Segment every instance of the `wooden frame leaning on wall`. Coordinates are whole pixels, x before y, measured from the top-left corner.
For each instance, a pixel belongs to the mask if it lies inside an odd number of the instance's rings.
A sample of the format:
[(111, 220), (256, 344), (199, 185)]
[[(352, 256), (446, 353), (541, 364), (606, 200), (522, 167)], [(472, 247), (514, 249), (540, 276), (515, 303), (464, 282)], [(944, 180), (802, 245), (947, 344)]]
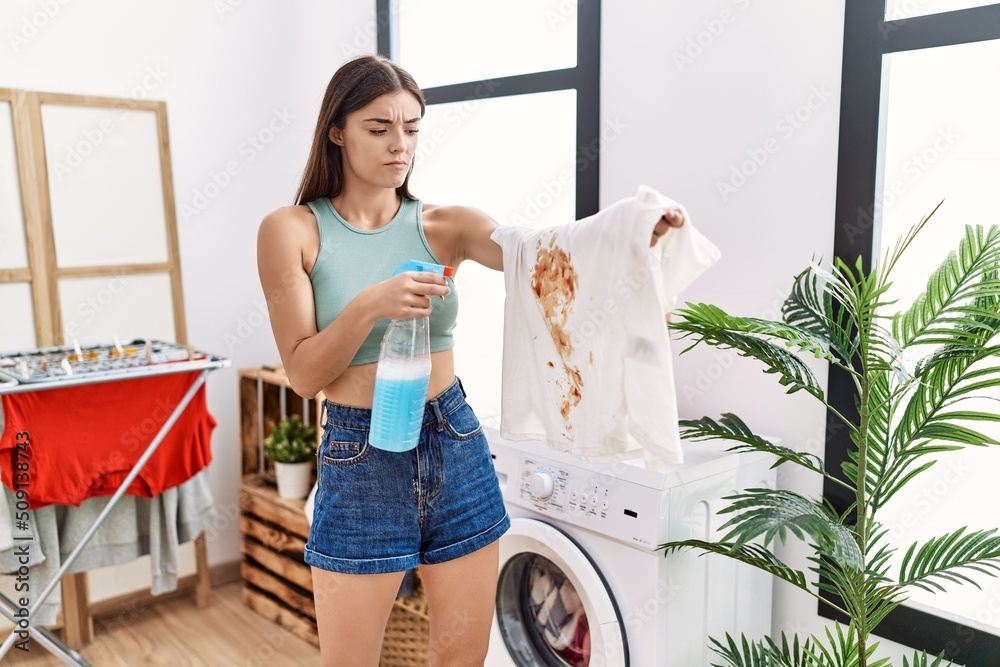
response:
[[(23, 314), (33, 320), (36, 343), (39, 347), (71, 344), (65, 337), (59, 286), (61, 280), (129, 275), (167, 275), (170, 284), (175, 343), (187, 344), (186, 323), (182, 290), (175, 204), (165, 101), (75, 95), (0, 88), (0, 105), (9, 103), (27, 255), (27, 267), (0, 268), (0, 286), (12, 283), (29, 283), (33, 314)], [(155, 119), (165, 230), (166, 261), (68, 266), (60, 266), (57, 257), (50, 184), (51, 165), (47, 165), (42, 110), (45, 105), (108, 110), (108, 119), (133, 111), (153, 113)]]

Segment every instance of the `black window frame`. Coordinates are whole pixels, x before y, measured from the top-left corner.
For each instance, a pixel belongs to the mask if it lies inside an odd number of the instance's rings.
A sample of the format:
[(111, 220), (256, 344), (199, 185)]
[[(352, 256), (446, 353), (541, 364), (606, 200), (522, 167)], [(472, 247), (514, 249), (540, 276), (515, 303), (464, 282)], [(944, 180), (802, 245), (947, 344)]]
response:
[[(838, 159), (834, 254), (851, 266), (861, 256), (866, 272), (872, 267), (881, 99), (883, 55), (892, 53), (1000, 39), (1000, 4), (885, 21), (885, 3), (872, 0), (846, 0), (843, 51), (842, 90)], [(944, 653), (947, 658), (968, 667), (995, 667), (1000, 650), (1000, 636), (902, 605), (886, 618), (876, 629), (877, 636), (934, 654)], [(857, 421), (859, 415), (853, 401), (853, 383), (845, 372), (831, 365), (829, 375), (828, 400), (842, 414)], [(850, 443), (849, 433), (835, 417), (828, 415), (826, 425), (826, 468), (839, 473)], [(825, 480), (824, 496), (841, 511), (853, 502), (839, 486)], [(820, 601), (820, 616), (846, 621)]]
[[(581, 219), (599, 211), (600, 155), (601, 151), (600, 120), (601, 0), (589, 0), (577, 3), (577, 54), (575, 67), (452, 84), (422, 89), (428, 105), (487, 99), (527, 94), (571, 90), (576, 90), (576, 150), (575, 173), (576, 178), (575, 219)], [(398, 25), (392, 7), (397, 6), (400, 0), (376, 0), (377, 52), (393, 59), (398, 55), (392, 51)]]

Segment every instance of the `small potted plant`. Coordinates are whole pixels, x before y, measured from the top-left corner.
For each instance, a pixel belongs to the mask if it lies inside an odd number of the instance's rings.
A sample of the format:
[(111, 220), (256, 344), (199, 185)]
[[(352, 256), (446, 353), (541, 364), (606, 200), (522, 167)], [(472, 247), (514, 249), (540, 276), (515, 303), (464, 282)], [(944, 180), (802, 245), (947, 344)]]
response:
[(294, 415), (281, 421), (266, 439), (264, 445), (264, 454), (274, 462), (279, 496), (283, 498), (294, 499), (306, 498), (312, 484), (312, 465), (316, 452), (316, 432), (314, 428), (306, 426), (298, 415)]

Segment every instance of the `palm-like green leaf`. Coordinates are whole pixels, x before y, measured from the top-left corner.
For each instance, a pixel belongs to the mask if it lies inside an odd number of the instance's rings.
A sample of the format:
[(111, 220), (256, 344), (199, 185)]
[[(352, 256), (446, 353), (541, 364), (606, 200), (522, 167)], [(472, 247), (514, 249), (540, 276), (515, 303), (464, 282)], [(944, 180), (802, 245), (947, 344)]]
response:
[(821, 457), (803, 452), (797, 452), (789, 448), (774, 444), (753, 433), (743, 420), (733, 413), (723, 413), (718, 422), (706, 416), (699, 420), (679, 420), (682, 439), (699, 440), (707, 440), (720, 439), (734, 441), (741, 443), (726, 450), (733, 452), (764, 452), (778, 457), (774, 467), (786, 461), (797, 464), (839, 482), (836, 478), (826, 475)]
[[(1000, 378), (995, 367), (973, 369), (977, 363), (997, 356), (1000, 349), (989, 344), (1000, 331), (1000, 295), (987, 290), (983, 292), (973, 291), (963, 297), (965, 301), (960, 320), (945, 336), (944, 346), (919, 364), (916, 376), (920, 381), (908, 403), (902, 419), (894, 435), (900, 450), (904, 450), (912, 440), (930, 437), (943, 437), (939, 435), (927, 436), (923, 430), (930, 422), (935, 421), (943, 408), (954, 403), (957, 397), (966, 396), (973, 392), (1000, 386)], [(1000, 248), (994, 255), (993, 267), (979, 267), (980, 277), (984, 275), (994, 278), (997, 273), (996, 262), (1000, 261)], [(991, 228), (990, 239), (995, 244), (1000, 242), (1000, 231), (993, 233), (996, 228)], [(974, 444), (960, 434), (959, 443)], [(980, 285), (981, 280), (972, 285)]]
[[(997, 313), (980, 307), (974, 317), (983, 326), (977, 334), (982, 342), (979, 346), (957, 345), (944, 348), (922, 360), (915, 372), (918, 382), (908, 400), (891, 440), (894, 457), (884, 471), (883, 484), (885, 491), (879, 501), (884, 501), (916, 475), (930, 467), (931, 463), (920, 464), (918, 459), (944, 451), (958, 449), (962, 445), (991, 445), (1000, 443), (981, 432), (955, 422), (959, 420), (983, 420), (982, 413), (953, 409), (963, 400), (975, 397), (976, 393), (1000, 386), (1000, 367), (981, 364), (1000, 354), (1000, 346), (987, 346), (988, 342), (1000, 331), (1000, 318)], [(1000, 299), (989, 307), (1000, 308)], [(989, 299), (978, 304), (993, 302)]]
[[(835, 624), (836, 636), (828, 626), (825, 630), (829, 647), (817, 641), (810, 653), (810, 657), (817, 667), (859, 667), (861, 650), (858, 640), (857, 632), (852, 625), (845, 631), (841, 623)], [(867, 667), (890, 667), (891, 663), (886, 657), (873, 662), (870, 661), (878, 645), (874, 643), (866, 645), (864, 651)]]
[[(689, 304), (684, 308), (677, 311), (684, 318), (681, 323), (690, 323), (695, 325), (699, 322), (709, 322), (717, 328), (722, 328), (732, 332), (772, 337), (786, 342), (789, 347), (801, 352), (807, 352), (816, 358), (837, 361), (828, 349), (828, 342), (823, 338), (814, 334), (808, 330), (785, 323), (750, 317), (739, 317), (731, 315), (716, 306), (708, 304)], [(684, 326), (679, 326), (679, 330), (690, 331)]]
[(888, 540), (890, 531), (874, 520), (871, 524), (871, 534), (866, 555), (865, 571), (868, 576), (875, 578), (882, 582), (889, 582), (889, 561), (895, 550)]
[(951, 388), (955, 387), (970, 364), (969, 356), (952, 356), (926, 368), (905, 406), (904, 412), (892, 438), (899, 450), (903, 450), (917, 438), (917, 434), (935, 412), (942, 407)]
[[(913, 656), (913, 662), (909, 662), (906, 656), (903, 657), (903, 667), (948, 667), (954, 663), (945, 661), (943, 654), (933, 658), (922, 652), (915, 652)], [(933, 659), (933, 663), (928, 661)]]
[(921, 547), (916, 543), (910, 546), (901, 564), (899, 579), (899, 586), (913, 586), (930, 591), (945, 591), (944, 587), (938, 580), (955, 583), (970, 583), (978, 588), (979, 584), (962, 570), (969, 570), (996, 577), (1000, 571), (1000, 537), (995, 529), (975, 531), (966, 535), (964, 527), (949, 534), (931, 539)]
[(811, 594), (816, 595), (810, 588), (803, 573), (786, 565), (772, 553), (763, 547), (756, 544), (747, 544), (739, 545), (722, 542), (716, 543), (697, 540), (687, 540), (666, 543), (658, 546), (657, 550), (663, 550), (665, 555), (679, 550), (691, 548), (722, 555), (765, 571)]
[[(955, 403), (956, 398), (966, 397), (971, 393), (1000, 386), (1000, 369), (995, 370), (979, 368), (972, 370), (974, 364), (986, 360), (997, 353), (998, 349), (994, 347), (985, 348), (981, 347), (956, 346), (947, 351), (936, 355), (921, 366), (918, 380), (893, 435), (898, 450), (902, 452), (915, 441), (930, 438), (948, 439), (930, 426), (942, 423), (942, 412)], [(1000, 319), (997, 319), (997, 329), (983, 336), (1000, 334)], [(965, 437), (955, 441), (970, 444)], [(980, 444), (990, 441), (985, 438)]]
[(905, 251), (912, 243), (920, 232), (937, 212), (943, 204), (943, 199), (932, 211), (921, 219), (921, 221), (912, 227), (903, 235), (897, 238), (891, 251), (887, 251), (886, 255), (880, 265), (879, 273), (881, 285), (887, 284), (895, 266), (902, 257)]
[(941, 382), (941, 375), (948, 382), (947, 393), (941, 400), (938, 409), (952, 406), (960, 400), (982, 397), (977, 392), (987, 391), (1000, 386), (1000, 366), (982, 365), (1000, 355), (1000, 346), (995, 345), (984, 347), (955, 346), (939, 350), (919, 363), (916, 372), (916, 377), (922, 382)]
[(890, 560), (897, 550), (891, 547), (887, 538), (889, 531), (876, 522), (872, 522), (871, 535), (866, 561), (864, 584), (866, 609), (867, 627), (875, 627), (894, 609), (904, 602), (907, 598), (904, 590), (889, 578)]
[(836, 596), (833, 601), (826, 597), (821, 598), (825, 604), (840, 611), (853, 619), (864, 620), (866, 627), (875, 627), (893, 610), (908, 599), (903, 589), (888, 579), (877, 575), (871, 575), (867, 570), (863, 572), (844, 568), (827, 556), (811, 556), (807, 559), (814, 564), (810, 569), (819, 575), (818, 588)]
[[(867, 463), (866, 470), (866, 492), (873, 509), (881, 508), (898, 490), (906, 470), (896, 465), (900, 454), (893, 445), (890, 427), (895, 406), (899, 397), (904, 394), (908, 385), (890, 387), (891, 372), (886, 369), (869, 372), (868, 414), (866, 448)], [(842, 468), (847, 478), (853, 481), (856, 489), (861, 482), (858, 478), (858, 430), (850, 432), (855, 447), (848, 450), (848, 460), (843, 463)]]
[(882, 584), (873, 578), (865, 578), (857, 588), (863, 592), (864, 608), (858, 610), (858, 618), (866, 618), (866, 627), (876, 627), (894, 610), (907, 600), (907, 596), (896, 584)]
[[(744, 636), (739, 643), (727, 633), (725, 643), (711, 638), (712, 651), (726, 660), (725, 666), (713, 663), (712, 667), (838, 667), (847, 664), (858, 665), (857, 659), (850, 663), (850, 657), (843, 661), (837, 662), (852, 651), (858, 651), (856, 642), (851, 643), (841, 631), (834, 650), (821, 651), (816, 637), (810, 637), (801, 643), (796, 635), (791, 640), (782, 632), (780, 645), (769, 637), (755, 642), (748, 642)], [(947, 667), (952, 664), (941, 656), (933, 658), (922, 652), (914, 652), (912, 663), (904, 655), (902, 667)], [(890, 662), (884, 657), (875, 663), (871, 667), (888, 667)], [(870, 658), (877, 645), (867, 652)]]
[(764, 339), (761, 335), (773, 336), (827, 359), (832, 359), (832, 355), (809, 333), (789, 326), (771, 322), (764, 326), (765, 320), (733, 317), (714, 305), (688, 303), (686, 308), (677, 309), (676, 313), (680, 319), (671, 322), (671, 330), (681, 332), (681, 338), (693, 337), (696, 341), (681, 352), (685, 352), (701, 342), (722, 349), (735, 349), (740, 356), (755, 358), (765, 364), (764, 373), (779, 374), (779, 384), (788, 387), (787, 394), (803, 389), (823, 401), (823, 391), (809, 367), (797, 356), (783, 347)]
[(818, 590), (831, 594), (833, 598), (829, 596), (818, 596), (822, 603), (844, 615), (850, 615), (862, 606), (856, 601), (855, 584), (858, 579), (859, 572), (845, 569), (827, 556), (819, 555), (812, 555), (806, 558), (814, 565), (808, 568), (819, 576), (815, 584)]
[[(943, 440), (970, 445), (995, 445), (1000, 443), (996, 440), (980, 432), (957, 424), (943, 423), (928, 423), (920, 429), (918, 433), (919, 437), (934, 440)], [(938, 422), (936, 417), (929, 421)]]
[(804, 541), (806, 533), (813, 540), (821, 552), (846, 567), (860, 570), (863, 566), (863, 559), (853, 533), (828, 514), (821, 506), (799, 494), (786, 490), (748, 489), (741, 493), (726, 499), (734, 501), (719, 513), (738, 513), (720, 528), (731, 530), (721, 540), (725, 542), (733, 541), (739, 546), (762, 536), (766, 547), (775, 537), (784, 544), (788, 531)]
[[(751, 643), (743, 636), (740, 643), (727, 633), (725, 644), (711, 637), (712, 650), (725, 660), (728, 667), (816, 667), (809, 655), (813, 650), (812, 640), (808, 639), (801, 645), (796, 635), (791, 642), (783, 632), (780, 645), (769, 637)], [(722, 665), (713, 664), (713, 667), (726, 667)]]
[(911, 374), (903, 363), (902, 358), (904, 350), (889, 330), (877, 321), (871, 323), (866, 346), (867, 353), (865, 371), (869, 373), (881, 371), (889, 371), (895, 376), (897, 383), (907, 382)]
[(854, 356), (857, 352), (857, 344), (851, 334), (855, 326), (850, 315), (850, 310), (834, 297), (833, 291), (813, 268), (808, 268), (795, 277), (791, 294), (782, 305), (782, 315), (785, 322), (790, 325), (809, 332), (818, 339), (824, 341), (840, 358), (844, 364), (850, 365)]
[(863, 266), (863, 258), (859, 256), (853, 269), (840, 258), (835, 258), (833, 270), (829, 277), (837, 286), (837, 293), (849, 310), (857, 328), (858, 350), (865, 353), (862, 360), (864, 370), (886, 365), (884, 359), (891, 357), (893, 350), (889, 340), (892, 336), (878, 326), (879, 309), (892, 304), (881, 300), (889, 288), (882, 284), (876, 272), (866, 273)]
[(984, 271), (993, 270), (1000, 261), (1000, 228), (994, 226), (986, 230), (981, 226), (967, 226), (957, 252), (952, 252), (929, 278), (924, 293), (917, 298), (908, 310), (894, 317), (892, 323), (893, 333), (903, 347), (918, 344), (966, 345), (976, 343), (975, 323), (972, 331), (967, 331), (959, 326), (967, 321), (969, 314), (966, 309), (973, 296), (991, 295), (1000, 296), (1000, 280), (982, 280)]
[(798, 636), (793, 636), (791, 642), (786, 634), (782, 631), (780, 645), (770, 637), (765, 637), (765, 640), (772, 654), (779, 656), (782, 661), (790, 667), (809, 667), (808, 654), (815, 640), (814, 638), (808, 638), (801, 645)]
[[(851, 268), (838, 258), (834, 258), (833, 267), (828, 270), (814, 262), (810, 264), (810, 268), (818, 277), (824, 281), (824, 289), (829, 290), (834, 301), (842, 305), (846, 311), (845, 316), (853, 329), (850, 333), (852, 342), (856, 349), (857, 343), (856, 336), (860, 324), (859, 315), (863, 313), (856, 289), (856, 278)], [(861, 269), (859, 257), (858, 268)]]
[[(851, 600), (853, 589), (853, 579), (848, 571), (826, 556), (813, 554), (806, 559), (814, 564), (809, 570), (819, 575), (815, 585), (820, 590), (832, 594), (842, 600)], [(831, 603), (828, 598), (824, 597), (823, 602), (845, 614), (850, 612), (835, 604)]]

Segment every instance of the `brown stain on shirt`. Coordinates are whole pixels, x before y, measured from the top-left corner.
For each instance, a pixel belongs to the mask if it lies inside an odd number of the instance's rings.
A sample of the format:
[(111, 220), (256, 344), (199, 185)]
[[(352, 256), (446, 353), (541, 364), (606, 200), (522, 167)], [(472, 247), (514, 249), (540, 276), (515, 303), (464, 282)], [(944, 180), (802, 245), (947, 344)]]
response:
[[(555, 234), (550, 234), (546, 245), (544, 236), (536, 242), (536, 260), (533, 268), (531, 286), (536, 300), (541, 308), (552, 339), (562, 360), (568, 383), (568, 387), (563, 397), (560, 412), (564, 419), (568, 421), (570, 412), (581, 401), (583, 382), (579, 369), (570, 365), (569, 358), (573, 351), (571, 340), (565, 328), (575, 300), (579, 278), (569, 256), (562, 248), (555, 245)], [(555, 366), (549, 361), (550, 368)]]

